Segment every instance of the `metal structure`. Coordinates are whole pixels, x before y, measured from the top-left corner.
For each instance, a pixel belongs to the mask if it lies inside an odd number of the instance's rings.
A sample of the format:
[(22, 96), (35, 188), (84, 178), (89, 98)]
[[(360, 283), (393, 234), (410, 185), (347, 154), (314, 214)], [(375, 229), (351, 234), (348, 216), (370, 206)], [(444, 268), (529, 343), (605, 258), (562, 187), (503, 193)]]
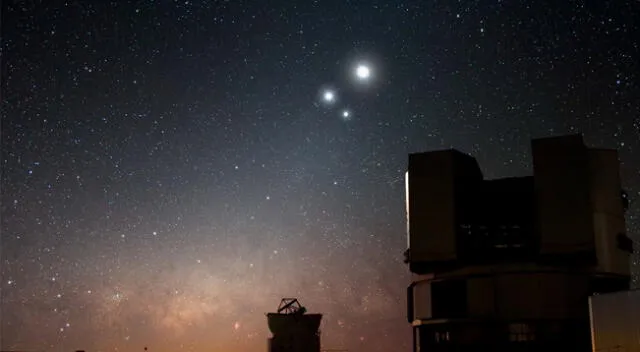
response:
[(268, 352), (320, 352), (320, 334), (319, 329), (322, 317), (322, 314), (307, 314), (306, 308), (300, 304), (296, 298), (283, 298), (280, 303), (276, 313), (268, 313), (267, 316), (269, 328), (273, 336), (268, 341)]
[(295, 298), (283, 298), (278, 308), (277, 313), (282, 314), (304, 314), (307, 309), (300, 305), (299, 301)]

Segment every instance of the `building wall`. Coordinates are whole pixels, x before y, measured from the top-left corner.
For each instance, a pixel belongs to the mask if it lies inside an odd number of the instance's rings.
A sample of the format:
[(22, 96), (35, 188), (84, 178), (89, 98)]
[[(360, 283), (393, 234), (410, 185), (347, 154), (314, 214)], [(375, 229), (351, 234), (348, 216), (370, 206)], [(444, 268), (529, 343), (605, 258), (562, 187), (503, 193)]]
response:
[(490, 350), (499, 351), (543, 350), (562, 347), (569, 350), (586, 351), (590, 346), (588, 297), (594, 293), (628, 289), (630, 252), (620, 243), (625, 241), (625, 224), (617, 155), (616, 151), (591, 149), (585, 146), (580, 135), (536, 140), (532, 143), (534, 175), (528, 178), (485, 181), (474, 158), (452, 150), (410, 155), (407, 177), (407, 200), (409, 248), (407, 258), (410, 270), (417, 275), (408, 291), (408, 317), (414, 328), (415, 350), (442, 351)]
[(555, 270), (535, 270), (513, 267), (509, 267), (501, 272), (491, 271), (479, 271), (475, 273), (462, 275), (452, 274), (430, 278), (415, 282), (413, 286), (413, 321), (421, 321), (455, 318), (460, 319), (524, 320), (537, 319), (586, 319), (588, 315), (588, 305), (587, 298), (590, 293), (591, 273), (562, 272)]
[(562, 138), (548, 138), (533, 141), (532, 146), (533, 160), (541, 254), (552, 256), (559, 254), (594, 251), (593, 216), (591, 209), (589, 174), (589, 156), (580, 136), (571, 136)]
[(626, 276), (630, 275), (630, 268), (629, 255), (618, 244), (618, 236), (626, 233), (623, 203), (621, 201), (621, 194), (622, 186), (620, 181), (618, 156), (615, 151), (607, 150), (590, 150), (590, 175), (591, 203), (593, 215), (593, 224), (595, 240), (595, 245), (598, 261), (597, 272), (612, 273)]
[[(412, 250), (411, 257), (413, 261), (419, 261), (426, 258), (433, 262), (444, 262), (456, 260), (455, 226), (454, 163), (452, 152), (437, 152), (433, 154), (416, 154), (410, 156), (408, 185), (410, 190), (408, 202), (408, 207), (410, 214), (416, 214), (408, 218), (410, 231), (409, 235)], [(437, 173), (431, 172), (431, 170), (441, 170)], [(434, 235), (424, 236), (428, 233)]]
[[(493, 271), (477, 272), (473, 275), (447, 275), (437, 278), (430, 278), (414, 283), (414, 318), (413, 323), (416, 342), (415, 351), (540, 351), (551, 349), (565, 348), (572, 351), (587, 351), (590, 345), (587, 295), (590, 275), (583, 273), (541, 272), (525, 270), (498, 272)], [(449, 287), (452, 291), (438, 292), (436, 285), (457, 282)], [(465, 292), (453, 292), (461, 289)]]
[[(532, 143), (534, 164), (533, 194), (529, 193), (527, 179), (485, 181), (474, 158), (452, 150), (410, 155), (407, 177), (407, 198), (409, 250), (407, 260), (413, 273), (426, 273), (454, 269), (467, 265), (480, 264), (481, 260), (492, 261), (533, 261), (544, 264), (579, 267), (594, 267), (596, 272), (629, 276), (630, 251), (621, 249), (618, 236), (626, 236), (619, 175), (619, 164), (616, 151), (589, 149), (585, 147), (580, 136), (536, 140)], [(501, 231), (508, 235), (532, 237), (521, 243), (528, 248), (494, 250), (473, 245), (474, 238), (479, 244), (495, 240)], [(519, 244), (505, 241), (504, 246)]]

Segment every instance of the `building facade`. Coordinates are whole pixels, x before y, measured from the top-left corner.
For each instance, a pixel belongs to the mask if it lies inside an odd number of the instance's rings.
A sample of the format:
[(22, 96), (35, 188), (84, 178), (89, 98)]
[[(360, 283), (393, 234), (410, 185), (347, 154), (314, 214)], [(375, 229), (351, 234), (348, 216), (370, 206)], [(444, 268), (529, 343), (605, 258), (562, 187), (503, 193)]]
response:
[(592, 294), (628, 289), (630, 276), (629, 260), (633, 245), (626, 233), (624, 213), (628, 206), (628, 197), (621, 187), (617, 152), (613, 150), (591, 149), (585, 146), (580, 135), (533, 140), (533, 176), (485, 180), (475, 158), (454, 150), (410, 154), (406, 183), (408, 249), (404, 256), (414, 279), (408, 290), (408, 319), (414, 330), (414, 351), (534, 351), (550, 348), (567, 348), (572, 351), (589, 351), (591, 347), (588, 298)]

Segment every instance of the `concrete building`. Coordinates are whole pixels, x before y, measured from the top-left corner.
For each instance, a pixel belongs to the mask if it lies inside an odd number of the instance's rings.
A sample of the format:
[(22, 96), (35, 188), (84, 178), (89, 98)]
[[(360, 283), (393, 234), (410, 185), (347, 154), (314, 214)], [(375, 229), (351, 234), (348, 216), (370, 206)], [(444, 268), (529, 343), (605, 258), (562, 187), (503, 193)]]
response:
[(322, 317), (322, 314), (306, 314), (306, 309), (294, 298), (283, 298), (276, 313), (268, 313), (267, 316), (269, 329), (273, 335), (268, 341), (268, 352), (320, 352), (320, 334), (319, 329)]
[(591, 351), (588, 296), (595, 294), (629, 289), (630, 274), (629, 260), (633, 245), (626, 233), (624, 214), (629, 200), (620, 185), (618, 153), (613, 150), (591, 149), (585, 146), (580, 135), (533, 140), (532, 146), (534, 176), (485, 180), (476, 160), (470, 156), (454, 150), (410, 154), (406, 183), (408, 249), (404, 255), (414, 278), (408, 290), (408, 319), (414, 328), (414, 351), (529, 351), (564, 348), (571, 351)]

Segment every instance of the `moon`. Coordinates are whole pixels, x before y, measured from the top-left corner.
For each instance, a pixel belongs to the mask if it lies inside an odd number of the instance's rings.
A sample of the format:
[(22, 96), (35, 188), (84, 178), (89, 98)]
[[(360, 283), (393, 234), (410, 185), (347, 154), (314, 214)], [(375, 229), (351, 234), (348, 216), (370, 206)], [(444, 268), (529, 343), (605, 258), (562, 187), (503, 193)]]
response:
[(359, 64), (356, 68), (355, 72), (358, 79), (362, 80), (366, 80), (370, 78), (371, 74), (371, 70), (369, 66), (363, 64)]

